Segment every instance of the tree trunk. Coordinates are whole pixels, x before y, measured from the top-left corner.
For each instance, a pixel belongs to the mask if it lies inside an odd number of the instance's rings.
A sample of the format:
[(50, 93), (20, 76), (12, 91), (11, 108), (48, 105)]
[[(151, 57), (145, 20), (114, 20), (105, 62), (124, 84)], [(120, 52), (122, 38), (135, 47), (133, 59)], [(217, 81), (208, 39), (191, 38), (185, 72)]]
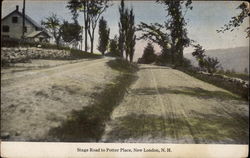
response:
[(125, 55), (126, 53), (126, 61), (128, 61), (128, 53), (126, 51)]
[(93, 54), (94, 40), (94, 27), (92, 30), (91, 43), (91, 53)]
[(179, 62), (180, 66), (184, 65), (183, 64), (183, 47), (181, 47), (180, 50), (179, 55), (179, 59), (180, 57)]
[(175, 50), (176, 52), (175, 47), (176, 46), (172, 46), (171, 53), (171, 63), (174, 64), (175, 62)]
[(130, 61), (131, 64), (133, 60), (133, 54), (131, 54), (129, 55)]
[[(85, 52), (89, 51), (88, 50), (88, 36), (87, 38), (88, 34), (88, 20), (85, 19)], [(86, 14), (86, 13), (85, 12), (85, 14)]]
[(88, 25), (88, 13), (86, 12), (87, 6), (87, 2), (85, 2), (84, 7), (84, 19), (85, 29), (84, 27), (85, 31), (85, 52), (89, 51), (88, 50), (88, 28), (89, 30)]

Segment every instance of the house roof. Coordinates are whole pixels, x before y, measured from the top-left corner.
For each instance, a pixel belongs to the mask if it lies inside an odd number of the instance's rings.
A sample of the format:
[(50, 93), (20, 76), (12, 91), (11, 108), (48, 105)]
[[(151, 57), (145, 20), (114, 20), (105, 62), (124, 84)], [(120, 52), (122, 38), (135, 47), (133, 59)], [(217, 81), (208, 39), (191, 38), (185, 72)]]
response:
[(50, 37), (50, 35), (44, 31), (34, 31), (25, 37), (29, 38), (33, 38), (41, 34), (44, 34), (48, 37)]
[[(30, 23), (36, 27), (41, 28), (43, 27), (36, 22), (30, 17), (26, 14), (25, 15), (25, 19), (30, 22)], [(23, 14), (17, 10), (15, 10), (13, 11), (4, 17), (1, 21), (2, 21), (6, 19), (10, 16), (15, 13), (19, 14), (22, 18)]]

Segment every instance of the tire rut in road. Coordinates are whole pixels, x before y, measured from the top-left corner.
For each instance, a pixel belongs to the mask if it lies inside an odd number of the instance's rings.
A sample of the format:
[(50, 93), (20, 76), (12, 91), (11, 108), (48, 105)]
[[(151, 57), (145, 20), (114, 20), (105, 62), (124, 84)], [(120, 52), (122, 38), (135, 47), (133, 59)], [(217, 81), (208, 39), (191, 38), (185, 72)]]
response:
[[(246, 141), (242, 139), (247, 136), (246, 124), (242, 121), (244, 118), (234, 116), (229, 116), (240, 104), (244, 104), (246, 103), (229, 102), (235, 98), (216, 96), (217, 92), (222, 92), (218, 94), (231, 96), (229, 92), (194, 78), (176, 70), (168, 69), (162, 69), (159, 67), (150, 66), (142, 68), (138, 73), (140, 77), (131, 88), (133, 92), (125, 97), (126, 101), (119, 105), (114, 115), (116, 115), (113, 120), (108, 142), (153, 142), (176, 143), (246, 143)], [(237, 136), (236, 133), (237, 130), (241, 132), (243, 136)], [(158, 109), (158, 113), (154, 111), (152, 107), (157, 107), (154, 109)], [(241, 113), (238, 109), (235, 113), (239, 114)], [(241, 125), (236, 125), (239, 121)], [(117, 114), (119, 113), (124, 113), (121, 115)], [(227, 108), (225, 105), (229, 104)]]

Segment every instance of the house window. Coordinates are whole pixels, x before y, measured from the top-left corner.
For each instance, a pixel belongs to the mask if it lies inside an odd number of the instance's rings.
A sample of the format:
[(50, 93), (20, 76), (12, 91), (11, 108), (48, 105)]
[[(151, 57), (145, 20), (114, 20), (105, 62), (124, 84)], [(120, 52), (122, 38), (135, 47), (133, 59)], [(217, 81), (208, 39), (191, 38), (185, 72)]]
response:
[(9, 26), (5, 25), (4, 24), (2, 30), (3, 28), (3, 32), (9, 32)]
[(35, 30), (38, 31), (41, 29), (37, 27), (36, 28), (35, 26)]
[(18, 21), (18, 17), (12, 17), (12, 23), (17, 23)]

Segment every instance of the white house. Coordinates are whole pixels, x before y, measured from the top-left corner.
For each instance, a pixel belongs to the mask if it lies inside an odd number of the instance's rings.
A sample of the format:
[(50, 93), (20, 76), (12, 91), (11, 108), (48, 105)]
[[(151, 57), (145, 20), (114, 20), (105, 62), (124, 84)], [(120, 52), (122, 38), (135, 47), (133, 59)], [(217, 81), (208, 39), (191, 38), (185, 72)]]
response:
[[(19, 6), (17, 5), (15, 10), (4, 17), (1, 21), (1, 34), (2, 38), (6, 38), (21, 39), (23, 34), (23, 15), (19, 10)], [(30, 41), (41, 42), (48, 42), (50, 37), (50, 35), (37, 23), (27, 15), (25, 15), (25, 17), (24, 38)]]

